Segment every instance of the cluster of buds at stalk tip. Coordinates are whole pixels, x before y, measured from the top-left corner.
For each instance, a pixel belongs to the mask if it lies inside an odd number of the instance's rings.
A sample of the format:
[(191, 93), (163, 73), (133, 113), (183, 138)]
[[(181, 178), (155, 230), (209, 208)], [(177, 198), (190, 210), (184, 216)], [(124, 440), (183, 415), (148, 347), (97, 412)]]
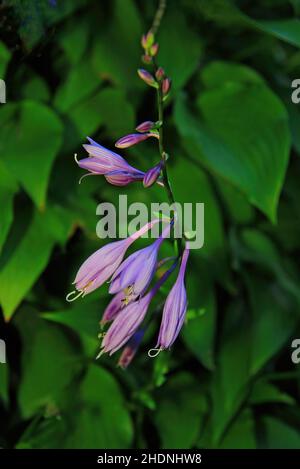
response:
[[(125, 239), (112, 242), (100, 248), (86, 259), (76, 274), (74, 282), (75, 290), (67, 295), (67, 301), (73, 301), (92, 292), (109, 281), (109, 294), (113, 295), (103, 314), (100, 324), (102, 328), (109, 326), (106, 332), (102, 334), (102, 341), (99, 356), (105, 353), (113, 354), (124, 346), (118, 364), (125, 369), (134, 357), (144, 335), (145, 327), (142, 323), (146, 317), (151, 301), (174, 270), (179, 265), (177, 278), (165, 301), (156, 347), (149, 352), (148, 356), (156, 356), (160, 351), (171, 347), (179, 333), (185, 318), (187, 306), (187, 300), (184, 277), (189, 253), (189, 246), (187, 241), (184, 251), (180, 250), (177, 257), (158, 259), (161, 245), (169, 235), (175, 220), (175, 215), (172, 219), (164, 217), (153, 220)], [(117, 186), (124, 186), (133, 182), (141, 182), (146, 189), (157, 183), (162, 186), (169, 182), (163, 178), (167, 170), (165, 166), (168, 156), (162, 148), (162, 121), (153, 121), (147, 120), (138, 125), (135, 132), (122, 137), (114, 144), (118, 148), (125, 149), (153, 137), (159, 140), (161, 161), (144, 171), (138, 169), (131, 165), (120, 155), (106, 148), (88, 137), (88, 143), (82, 146), (89, 155), (79, 160), (75, 157), (78, 166), (89, 171), (83, 177), (91, 175), (102, 175), (108, 183)], [(167, 98), (172, 83), (162, 67), (157, 67), (155, 59), (159, 48), (151, 31), (142, 37), (142, 46), (144, 50), (144, 61), (154, 66), (153, 74), (144, 69), (138, 69), (138, 75), (148, 85), (155, 88), (161, 101)], [(155, 225), (160, 223), (167, 224), (158, 238), (148, 246), (133, 253), (125, 258), (129, 247)], [(173, 260), (172, 266), (160, 274), (161, 266)]]
[(143, 35), (141, 40), (141, 44), (144, 50), (144, 55), (143, 53), (142, 59), (144, 63), (148, 64), (152, 63), (153, 59), (157, 54), (159, 49), (159, 47), (158, 43), (155, 43), (155, 38), (153, 32), (150, 30), (147, 34)]

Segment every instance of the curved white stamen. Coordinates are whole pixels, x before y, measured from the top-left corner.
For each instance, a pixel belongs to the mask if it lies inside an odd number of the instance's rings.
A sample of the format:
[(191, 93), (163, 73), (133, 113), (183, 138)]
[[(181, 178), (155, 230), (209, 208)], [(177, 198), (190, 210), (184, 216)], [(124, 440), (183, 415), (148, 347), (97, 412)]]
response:
[(75, 290), (71, 292), (66, 296), (66, 301), (68, 302), (72, 302), (76, 300), (82, 296), (84, 292), (84, 290), (78, 290), (80, 291)]
[(74, 156), (75, 161), (78, 165), (79, 163), (79, 162), (77, 158), (77, 153), (75, 153)]
[(153, 348), (148, 351), (148, 355), (150, 358), (154, 358), (158, 356), (163, 349), (159, 348)]
[(86, 174), (85, 174), (82, 176), (81, 177), (79, 180), (79, 184), (81, 184), (82, 180), (86, 177), (91, 176), (95, 176), (98, 174), (96, 173), (88, 173)]

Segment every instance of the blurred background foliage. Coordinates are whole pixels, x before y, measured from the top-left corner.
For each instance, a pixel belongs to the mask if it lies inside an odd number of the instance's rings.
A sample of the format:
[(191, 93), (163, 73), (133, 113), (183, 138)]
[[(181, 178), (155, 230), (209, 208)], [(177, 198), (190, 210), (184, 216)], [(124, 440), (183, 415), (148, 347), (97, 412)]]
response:
[[(100, 319), (108, 300), (106, 287), (71, 305), (64, 300), (78, 267), (86, 257), (104, 243), (95, 235), (97, 202), (117, 200), (119, 194), (127, 192), (130, 201), (161, 201), (165, 197), (161, 188), (143, 189), (137, 184), (123, 190), (108, 185), (102, 177), (90, 178), (77, 185), (81, 172), (73, 161), (74, 152), (84, 157), (82, 146), (87, 134), (111, 149), (116, 139), (132, 130), (141, 120), (156, 119), (154, 90), (146, 88), (135, 73), (141, 59), (140, 35), (149, 28), (158, 2), (137, 0), (56, 0), (7, 0), (1, 3), (0, 77), (7, 82), (7, 103), (0, 106), (0, 272), (1, 336), (7, 343), (8, 365), (0, 365), (0, 447), (33, 448), (300, 448), (299, 368), (291, 362), (291, 341), (299, 336), (300, 164), (300, 109), (291, 102), (291, 80), (300, 77), (300, 0), (170, 0), (159, 33), (159, 61), (173, 80), (172, 96), (167, 105), (166, 144), (170, 154), (170, 172), (177, 201), (205, 203), (205, 246), (191, 255), (187, 283), (189, 302), (186, 326), (172, 349), (151, 360), (146, 353), (155, 343), (159, 321), (151, 326), (132, 365), (125, 372), (116, 367), (116, 358), (103, 357), (95, 363)], [(157, 160), (156, 148), (151, 141), (126, 152), (129, 162), (144, 170)]]

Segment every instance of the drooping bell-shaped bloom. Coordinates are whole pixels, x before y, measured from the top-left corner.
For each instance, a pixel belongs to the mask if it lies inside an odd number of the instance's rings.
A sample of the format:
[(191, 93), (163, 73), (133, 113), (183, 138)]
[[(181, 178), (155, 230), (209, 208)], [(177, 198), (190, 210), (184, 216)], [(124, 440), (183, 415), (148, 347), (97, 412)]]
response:
[(112, 278), (109, 290), (110, 293), (117, 293), (127, 288), (127, 297), (131, 298), (131, 294), (137, 296), (143, 294), (149, 285), (157, 268), (157, 258), (159, 249), (164, 239), (170, 231), (170, 223), (164, 230), (159, 238), (149, 246), (146, 247), (135, 252), (124, 261), (115, 272)]
[(143, 338), (145, 332), (144, 328), (136, 331), (134, 335), (130, 338), (128, 342), (124, 348), (120, 357), (118, 361), (118, 365), (123, 369), (126, 369), (132, 361), (136, 353)]
[(169, 348), (175, 341), (180, 331), (184, 321), (187, 307), (187, 298), (184, 280), (186, 266), (189, 254), (188, 244), (182, 256), (182, 260), (178, 276), (165, 302), (160, 330), (156, 348), (160, 350)]
[[(94, 253), (83, 263), (78, 272), (73, 283), (75, 284), (76, 288), (81, 295), (85, 295), (93, 291), (109, 279), (121, 263), (128, 248), (133, 242), (151, 228), (156, 223), (160, 221), (159, 219), (155, 219), (145, 225), (139, 230), (127, 238), (122, 240), (110, 243), (102, 247)], [(70, 301), (68, 297), (73, 294), (73, 292), (66, 297)]]
[(109, 328), (104, 337), (101, 345), (102, 349), (99, 355), (107, 352), (111, 355), (125, 344), (135, 333), (144, 319), (153, 295), (152, 291), (148, 293), (148, 294), (124, 307), (121, 313), (117, 315), (115, 319)]
[(111, 355), (128, 342), (129, 339), (139, 330), (140, 326), (144, 319), (151, 301), (161, 286), (167, 279), (173, 270), (176, 264), (175, 264), (166, 272), (163, 275), (151, 290), (144, 296), (132, 302), (123, 308), (121, 312), (118, 314), (109, 328), (102, 341), (101, 350), (97, 358), (101, 356), (104, 353), (108, 353)]
[[(116, 153), (107, 149), (88, 137), (90, 144), (82, 145), (88, 153), (89, 157), (78, 160), (76, 159), (77, 164), (82, 168), (88, 170), (90, 174), (100, 175), (104, 175), (111, 184), (118, 185), (125, 185), (134, 181), (143, 179), (144, 173), (128, 164), (126, 160)], [(115, 181), (122, 180), (122, 184)]]
[(144, 177), (143, 180), (143, 184), (145, 188), (150, 187), (156, 182), (160, 175), (162, 167), (162, 162), (159, 162), (158, 164), (151, 168), (146, 172)]
[(159, 134), (156, 132), (150, 132), (146, 133), (136, 133), (127, 135), (119, 139), (114, 145), (118, 148), (127, 148), (137, 144), (151, 137), (159, 138)]

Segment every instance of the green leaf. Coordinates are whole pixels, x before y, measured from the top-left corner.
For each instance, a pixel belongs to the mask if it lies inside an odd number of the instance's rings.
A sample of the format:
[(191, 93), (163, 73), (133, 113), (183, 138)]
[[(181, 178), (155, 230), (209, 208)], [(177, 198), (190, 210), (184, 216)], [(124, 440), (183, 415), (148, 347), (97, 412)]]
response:
[(76, 373), (80, 371), (81, 365), (78, 359), (78, 353), (74, 347), (67, 338), (62, 329), (56, 326), (41, 320), (36, 313), (28, 309), (21, 315), (16, 317), (15, 323), (17, 326), (21, 335), (23, 347), (22, 352), (22, 378), (18, 396), (20, 409), (24, 418), (32, 417), (40, 408), (57, 401), (60, 395), (70, 383)]
[(131, 131), (134, 126), (135, 122), (133, 109), (122, 92), (116, 89), (112, 89), (106, 88), (71, 108), (70, 113), (70, 117), (78, 129), (79, 133), (83, 136), (91, 135), (95, 133), (100, 127), (104, 127), (109, 136), (116, 139), (121, 135)]
[[(134, 89), (136, 96), (137, 87), (143, 88), (143, 83), (138, 77), (135, 70), (140, 66), (140, 58), (142, 54), (140, 43), (141, 36), (143, 32), (138, 10), (133, 0), (115, 0), (113, 16), (103, 27), (101, 33), (96, 39), (92, 54), (92, 61), (96, 72), (100, 77), (110, 81), (119, 86), (126, 89)], [(110, 45), (108, 49), (107, 44)]]
[(109, 449), (117, 448), (122, 449), (130, 447), (133, 434), (132, 422), (119, 387), (112, 375), (107, 371), (95, 365), (91, 365), (86, 376), (81, 384), (78, 392), (79, 402), (73, 410), (71, 420), (72, 424), (70, 433), (65, 444), (65, 448), (78, 449), (104, 448)]
[[(65, 217), (61, 218), (65, 215), (55, 208), (43, 214), (35, 212), (26, 231), (22, 234), (22, 238), (16, 245), (10, 246), (6, 253), (10, 256), (4, 260), (0, 273), (0, 302), (3, 309), (4, 317), (8, 321), (22, 300), (26, 295), (46, 266), (53, 247), (56, 242), (64, 242), (69, 234), (69, 219)], [(67, 222), (67, 227), (63, 224)]]
[(300, 449), (300, 433), (295, 429), (291, 427), (285, 423), (275, 418), (271, 417), (264, 417), (262, 425), (265, 433), (265, 443), (263, 447), (269, 449)]
[(202, 13), (205, 13), (209, 18), (226, 25), (239, 25), (250, 28), (256, 29), (269, 34), (290, 44), (300, 47), (300, 20), (297, 18), (289, 18), (285, 19), (281, 18), (278, 20), (265, 20), (253, 19), (239, 10), (232, 1), (226, 2), (222, 0), (211, 0), (208, 4), (205, 0), (201, 0), (199, 8), (203, 6)]
[(6, 238), (13, 220), (13, 200), (14, 196), (17, 191), (18, 187), (14, 179), (6, 169), (2, 163), (0, 160), (0, 205), (2, 208), (0, 228), (0, 254), (4, 243)]
[[(184, 139), (185, 147), (191, 156), (225, 179), (229, 181), (244, 193), (249, 201), (265, 213), (272, 221), (276, 221), (276, 209), (288, 162), (290, 146), (290, 137), (288, 125), (288, 117), (284, 106), (268, 87), (262, 82), (257, 81), (245, 82), (244, 75), (251, 72), (237, 73), (234, 65), (232, 80), (223, 82), (217, 87), (211, 88), (203, 92), (197, 101), (198, 110), (202, 116), (194, 114), (188, 109), (184, 97), (180, 96), (177, 100), (175, 110), (175, 121), (180, 134)], [(228, 63), (223, 75), (228, 76)]]
[(256, 449), (255, 426), (255, 421), (253, 417), (252, 413), (249, 409), (245, 409), (237, 418), (232, 424), (226, 433), (222, 442), (217, 448), (224, 449)]
[(290, 304), (283, 292), (265, 283), (263, 290), (261, 287), (263, 281), (257, 274), (256, 277), (249, 277), (247, 282), (250, 293), (250, 297), (252, 308), (253, 319), (252, 332), (252, 340), (253, 346), (251, 356), (250, 372), (252, 375), (258, 372), (286, 343), (295, 329), (298, 319), (294, 312), (292, 303)]
[(0, 398), (6, 407), (8, 403), (9, 396), (8, 395), (8, 388), (9, 384), (8, 377), (9, 379), (8, 370), (8, 364), (6, 364), (0, 363)]
[(266, 380), (267, 379), (263, 378), (255, 382), (250, 395), (249, 401), (251, 405), (263, 404), (271, 402), (275, 402), (292, 405), (295, 404), (295, 399), (290, 395), (282, 391), (274, 385)]
[[(44, 105), (33, 101), (25, 101), (20, 104), (14, 119), (7, 122), (2, 126), (0, 131), (1, 139), (0, 149), (6, 166), (11, 173), (16, 177), (38, 207), (45, 207), (46, 195), (52, 165), (62, 141), (62, 125), (59, 119), (53, 111)], [(4, 107), (11, 107), (7, 103)]]
[[(211, 370), (215, 367), (214, 351), (215, 339), (216, 315), (216, 305), (214, 288), (211, 280), (208, 275), (207, 268), (199, 266), (196, 278), (193, 271), (188, 277), (186, 281), (188, 292), (188, 296), (189, 308), (187, 312), (187, 316), (191, 315), (195, 316), (188, 320), (183, 329), (183, 339), (186, 345), (189, 349), (199, 360), (206, 367)], [(204, 314), (198, 314), (203, 307), (205, 310)], [(201, 282), (198, 281), (201, 277)]]
[(90, 337), (97, 338), (97, 334), (99, 331), (99, 322), (101, 318), (101, 305), (99, 305), (99, 301), (95, 302), (89, 302), (85, 301), (76, 303), (72, 308), (60, 311), (51, 312), (43, 313), (42, 317), (50, 321), (66, 325), (76, 331), (80, 335), (86, 335)]
[(154, 416), (157, 429), (161, 438), (162, 448), (174, 449), (185, 448), (190, 448), (194, 446), (200, 431), (202, 423), (203, 415), (206, 409), (206, 400), (201, 390), (201, 384), (196, 381), (193, 376), (185, 372), (181, 372), (168, 381), (158, 392), (158, 404), (156, 412)]
[(58, 89), (54, 101), (54, 106), (62, 112), (68, 112), (72, 106), (73, 106), (89, 96), (101, 85), (101, 80), (98, 74), (94, 70), (88, 57), (86, 60), (81, 62), (70, 69), (70, 73), (66, 77), (64, 82)]
[(0, 41), (0, 78), (3, 79), (5, 75), (7, 65), (10, 59), (11, 55), (9, 51), (2, 41), (1, 43)]
[(176, 91), (184, 86), (187, 81), (196, 70), (202, 57), (203, 51), (202, 41), (199, 36), (192, 29), (183, 15), (170, 8), (165, 17), (158, 35), (158, 41), (160, 45), (159, 56), (159, 64), (164, 68), (167, 75), (171, 77), (172, 81), (172, 88)]

